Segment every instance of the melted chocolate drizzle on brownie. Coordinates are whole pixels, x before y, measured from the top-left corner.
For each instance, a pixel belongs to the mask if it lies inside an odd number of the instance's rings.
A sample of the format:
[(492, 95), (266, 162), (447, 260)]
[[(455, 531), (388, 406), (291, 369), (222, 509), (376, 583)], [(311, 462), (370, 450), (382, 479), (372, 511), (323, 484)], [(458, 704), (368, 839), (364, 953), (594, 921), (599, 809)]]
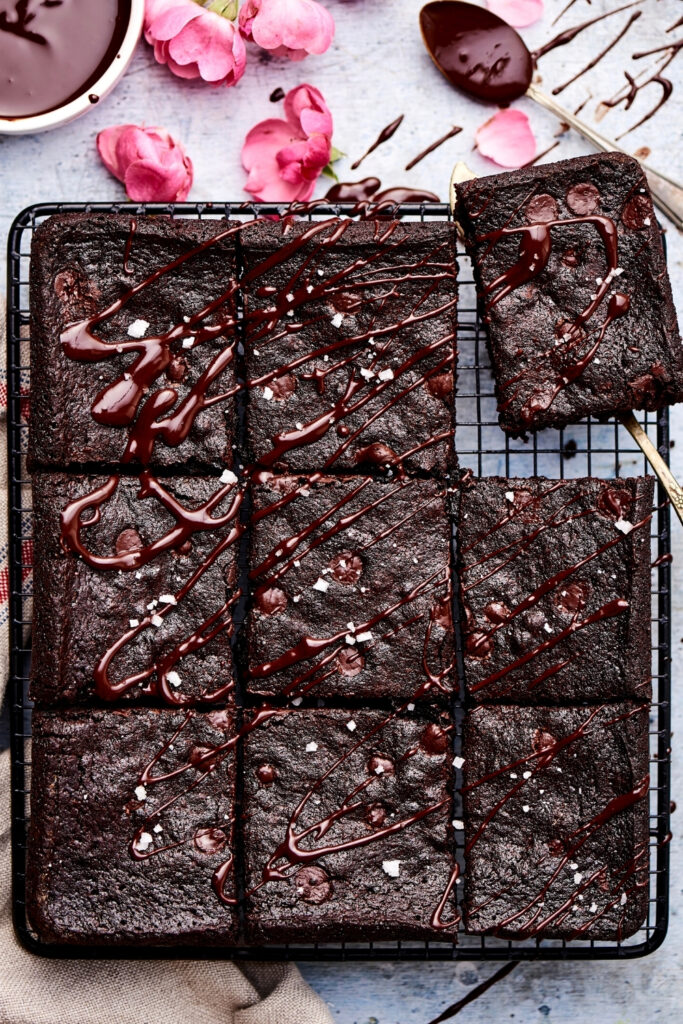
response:
[[(281, 247), (238, 283), (230, 279), (217, 299), (160, 335), (104, 343), (95, 330), (163, 275), (243, 227), (232, 226), (147, 276), (105, 309), (64, 329), (61, 340), (67, 357), (96, 364), (129, 352), (134, 359), (115, 381), (102, 389), (91, 405), (94, 420), (129, 431), (122, 462), (141, 462), (139, 499), (158, 501), (176, 522), (162, 536), (144, 545), (135, 530), (111, 552), (102, 553), (88, 546), (87, 531), (99, 523), (103, 506), (112, 498), (121, 480), (118, 475), (70, 503), (61, 515), (61, 542), (65, 551), (98, 571), (136, 571), (165, 551), (182, 549), (197, 532), (209, 531), (218, 538), (209, 556), (168, 602), (127, 630), (102, 656), (93, 672), (98, 696), (110, 701), (136, 686), (172, 705), (224, 700), (232, 683), (193, 698), (177, 693), (168, 677), (183, 656), (204, 647), (220, 632), (232, 629), (231, 611), (239, 592), (218, 608), (197, 630), (157, 661), (120, 680), (112, 679), (115, 656), (159, 618), (179, 613), (195, 582), (244, 531), (239, 515), (244, 492), (229, 481), (196, 509), (185, 508), (148, 469), (157, 439), (174, 446), (186, 437), (201, 409), (224, 400), (237, 389), (209, 396), (209, 388), (234, 358), (235, 317), (226, 311), (239, 286), (258, 286), (258, 277), (317, 238), (321, 250), (343, 236), (349, 221), (316, 222)], [(340, 299), (352, 280), (354, 292), (382, 283), (390, 292), (403, 280), (425, 280), (425, 294), (394, 323), (341, 340), (247, 383), (250, 388), (276, 383), (316, 356), (340, 351), (342, 358), (319, 378), (322, 390), (327, 372), (338, 372), (347, 362), (344, 350), (375, 336), (379, 355), (387, 351), (393, 334), (404, 325), (418, 323), (455, 306), (451, 298), (434, 311), (419, 310), (437, 280), (454, 276), (448, 262), (439, 262), (438, 251), (418, 262), (399, 261), (395, 270), (374, 271), (355, 262), (326, 280), (318, 279), (314, 255), (266, 311), (250, 311), (246, 317), (262, 346), (278, 329), (278, 319), (313, 298)], [(186, 788), (148, 814), (131, 841), (131, 856), (143, 861), (181, 843), (191, 843), (202, 852), (214, 852), (232, 844), (232, 823), (227, 836), (224, 821), (201, 829), (175, 843), (149, 847), (140, 838), (170, 805), (200, 784), (233, 751), (238, 740), (272, 716), (290, 713), (264, 705), (239, 731), (215, 748), (197, 748), (178, 766), (155, 775), (156, 767), (195, 712), (189, 711), (184, 723), (141, 772), (139, 784), (150, 787), (189, 772), (194, 776)], [(404, 710), (406, 703), (365, 736), (359, 737), (344, 756), (317, 780), (292, 814), (286, 834), (265, 867), (262, 884), (288, 877), (290, 871), (312, 863), (326, 853), (378, 841), (445, 807), (446, 800), (420, 809), (390, 824), (376, 823), (367, 838), (307, 850), (301, 844), (315, 834), (320, 839), (336, 821), (359, 806), (362, 792), (381, 783), (375, 773), (356, 787), (342, 806), (315, 825), (297, 832), (297, 822), (315, 790), (349, 755)], [(432, 630), (443, 621), (443, 601), (450, 601), (450, 579), (447, 565), (357, 627), (358, 632), (368, 631), (421, 594), (439, 590), (424, 633), (424, 681), (416, 688), (416, 698), (441, 687), (452, 666), (432, 671), (428, 656)], [(286, 573), (296, 550), (299, 558), (333, 533), (342, 531), (379, 502), (375, 501), (329, 526), (319, 538), (308, 539), (341, 509), (348, 496), (297, 537), (289, 538), (251, 574), (270, 587)], [(251, 675), (259, 678), (316, 656), (315, 668), (300, 674), (285, 692), (307, 692), (320, 680), (311, 676), (347, 650), (339, 645), (346, 631), (323, 638), (305, 637), (277, 659), (254, 668)], [(274, 438), (271, 462), (296, 445), (308, 443), (385, 390), (390, 382), (379, 382), (359, 396), (360, 382), (351, 374), (345, 394), (323, 418)], [(177, 407), (178, 389), (167, 385), (174, 358), (170, 342), (189, 339), (188, 360), (192, 348), (219, 337), (227, 342)], [(442, 375), (453, 363), (450, 334), (421, 348), (393, 373), (397, 377), (443, 347), (446, 355), (414, 382), (387, 398), (386, 409), (414, 388)], [(402, 243), (395, 222), (376, 221), (376, 245), (397, 251)], [(224, 892), (233, 868), (233, 854), (214, 872), (213, 885), (218, 897), (228, 904), (235, 901)], [(456, 927), (458, 920), (441, 920), (456, 878), (454, 874), (432, 918), (435, 929)], [(127, 274), (136, 228), (133, 218), (122, 261)], [(343, 569), (356, 575), (363, 552), (351, 551)], [(408, 482), (400, 475), (381, 500), (388, 500)], [(450, 432), (421, 442), (414, 450), (450, 436)], [(366, 548), (392, 532), (396, 525), (388, 525)], [(390, 454), (398, 468), (409, 453)], [(338, 449), (343, 452), (355, 435), (348, 432)], [(296, 492), (279, 499), (274, 509), (295, 498)], [(367, 486), (368, 478), (360, 478), (354, 495)], [(373, 457), (386, 462), (388, 453), (377, 451)]]
[[(466, 652), (470, 657), (485, 658), (492, 652), (494, 636), (509, 626), (517, 617), (533, 608), (546, 597), (553, 594), (556, 604), (571, 616), (571, 621), (562, 629), (550, 635), (544, 640), (510, 660), (502, 667), (470, 685), (470, 693), (478, 693), (494, 686), (548, 651), (552, 650), (580, 630), (626, 613), (631, 605), (624, 598), (614, 598), (587, 615), (580, 616), (586, 604), (584, 584), (575, 584), (573, 578), (579, 571), (617, 545), (627, 542), (632, 533), (648, 526), (652, 518), (652, 513), (635, 523), (629, 523), (626, 532), (617, 531), (614, 537), (576, 561), (568, 560), (564, 567), (545, 580), (512, 608), (507, 605), (485, 610), (490, 624), (484, 628), (475, 622), (467, 606), (467, 594), (505, 569), (518, 558), (527, 553), (544, 534), (565, 527), (573, 521), (608, 515), (621, 522), (627, 510), (626, 501), (632, 496), (607, 485), (598, 498), (597, 506), (573, 512), (572, 507), (584, 497), (577, 491), (550, 514), (544, 515), (543, 504), (553, 493), (568, 486), (562, 481), (550, 485), (540, 494), (523, 503), (515, 498), (493, 528), (486, 531), (462, 551), (461, 593), (468, 620), (466, 627)], [(528, 528), (518, 539), (477, 557), (476, 550), (502, 527), (517, 518), (538, 525)], [(547, 668), (539, 675), (524, 682), (529, 692), (551, 677), (560, 673), (574, 658), (570, 655)], [(485, 573), (470, 583), (467, 578), (473, 569), (487, 567)], [(474, 556), (471, 561), (466, 560), (468, 555)]]
[[(539, 413), (548, 409), (563, 389), (580, 377), (595, 357), (610, 324), (615, 320), (626, 315), (630, 308), (629, 295), (615, 291), (610, 294), (602, 323), (594, 329), (595, 339), (582, 354), (577, 353), (591, 338), (583, 329), (607, 296), (615, 278), (621, 272), (618, 263), (618, 234), (615, 222), (609, 217), (590, 212), (576, 217), (558, 218), (556, 201), (550, 196), (537, 195), (529, 202), (526, 213), (531, 223), (519, 226), (506, 226), (478, 237), (477, 241), (490, 243), (481, 260), (506, 236), (520, 235), (518, 260), (485, 287), (487, 312), (511, 292), (537, 278), (548, 266), (553, 244), (552, 230), (571, 225), (587, 224), (595, 228), (603, 244), (606, 257), (606, 270), (587, 306), (567, 322), (557, 343), (532, 360), (513, 377), (500, 383), (500, 391), (505, 392), (521, 382), (526, 383), (536, 370), (542, 369), (544, 378), (551, 376), (547, 371), (552, 370), (555, 379), (534, 384), (520, 411), (520, 417), (525, 426), (531, 426)], [(499, 403), (500, 411), (509, 407), (519, 395), (521, 384)]]
[[(645, 775), (629, 789), (612, 797), (602, 808), (576, 830), (557, 838), (557, 849), (549, 854), (557, 859), (557, 863), (538, 892), (515, 912), (500, 920), (492, 931), (495, 935), (514, 925), (528, 938), (538, 935), (551, 925), (560, 925), (591, 886), (597, 885), (601, 891), (607, 891), (607, 900), (571, 937), (577, 938), (616, 905), (625, 902), (623, 895), (648, 882), (635, 880), (632, 889), (627, 888), (628, 882), (647, 861), (648, 852), (646, 844), (636, 849), (635, 857), (617, 871), (613, 889), (609, 890), (607, 879), (608, 869), (604, 866), (584, 878), (579, 877), (574, 891), (557, 909), (544, 914), (544, 904), (552, 887), (585, 844), (616, 816), (627, 811), (646, 798), (649, 790), (649, 775)], [(560, 738), (537, 730), (532, 749), (527, 754), (500, 766), (461, 788), (464, 795), (508, 775), (516, 781), (493, 805), (466, 844), (466, 855), (472, 851), (498, 813), (505, 808), (509, 801), (527, 787), (552, 766), (557, 758), (592, 731), (608, 729), (628, 717), (648, 714), (645, 706), (637, 705), (626, 712), (613, 718), (604, 718), (603, 712), (609, 712), (610, 705), (604, 704), (586, 712), (586, 717), (574, 731)], [(469, 916), (474, 917), (484, 906), (508, 892), (504, 889), (489, 898), (479, 907), (470, 905)], [(527, 918), (521, 925), (516, 923), (521, 918)]]

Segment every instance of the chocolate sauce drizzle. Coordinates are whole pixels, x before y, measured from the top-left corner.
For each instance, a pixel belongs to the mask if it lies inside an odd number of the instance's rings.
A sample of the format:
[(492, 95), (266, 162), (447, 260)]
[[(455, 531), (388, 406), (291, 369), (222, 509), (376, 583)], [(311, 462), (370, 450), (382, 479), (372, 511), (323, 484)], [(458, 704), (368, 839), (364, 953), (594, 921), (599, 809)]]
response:
[(448, 140), (461, 133), (462, 128), (454, 125), (442, 136), (428, 146), (406, 164), (405, 169), (407, 171), (411, 169), (419, 162), (438, 148)]
[[(244, 226), (234, 224), (146, 277), (103, 310), (66, 328), (60, 338), (66, 357), (95, 364), (127, 353), (133, 357), (126, 370), (98, 393), (91, 408), (96, 422), (128, 430), (122, 463), (141, 462), (138, 499), (158, 501), (176, 522), (163, 535), (136, 548), (102, 553), (89, 544), (88, 532), (100, 522), (103, 509), (121, 483), (117, 474), (69, 504), (61, 514), (61, 543), (65, 552), (98, 571), (136, 572), (164, 552), (179, 549), (199, 532), (209, 532), (217, 540), (210, 554), (168, 602), (127, 630), (102, 655), (93, 672), (97, 696), (112, 702), (135, 687), (173, 706), (224, 700), (234, 684), (226, 683), (198, 696), (180, 695), (168, 678), (182, 657), (201, 649), (223, 631), (232, 631), (231, 610), (241, 594), (237, 591), (194, 631), (162, 657), (121, 680), (115, 678), (114, 661), (123, 648), (167, 616), (182, 614), (183, 603), (204, 573), (241, 536), (243, 488), (217, 480), (216, 491), (197, 508), (186, 508), (149, 469), (157, 440), (174, 446), (187, 436), (201, 410), (232, 395), (235, 387), (210, 396), (209, 389), (234, 358), (235, 318), (232, 301), (239, 286), (257, 286), (261, 275), (317, 238), (320, 252), (343, 236), (349, 221), (335, 220), (313, 224), (288, 242), (239, 282), (229, 279), (219, 297), (162, 334), (135, 339), (126, 336), (107, 343), (98, 338), (96, 329), (159, 278)], [(406, 324), (417, 324), (453, 307), (455, 300), (450, 298), (435, 311), (421, 311), (437, 280), (453, 277), (452, 266), (435, 252), (428, 259), (374, 272), (370, 260), (319, 280), (314, 253), (267, 310), (246, 313), (253, 338), (263, 345), (277, 333), (278, 319), (312, 298), (335, 295), (348, 287), (348, 277), (359, 291), (381, 284), (392, 295), (403, 280), (427, 280), (424, 294), (397, 320), (307, 354), (292, 364), (248, 382), (249, 387), (264, 386), (319, 355), (341, 352), (341, 360), (320, 373), (319, 388), (323, 394), (326, 376), (346, 365), (345, 349), (375, 336), (379, 355), (386, 352), (396, 331)], [(232, 844), (232, 827), (226, 837), (224, 821), (173, 843), (141, 844), (141, 836), (170, 806), (203, 781), (233, 751), (239, 739), (274, 715), (289, 713), (264, 705), (240, 730), (215, 748), (198, 751), (178, 767), (156, 774), (156, 767), (196, 712), (190, 710), (178, 730), (142, 771), (138, 784), (150, 787), (192, 771), (193, 776), (186, 788), (155, 808), (137, 829), (130, 846), (132, 857), (142, 861), (183, 843), (200, 843), (214, 851)], [(313, 792), (348, 756), (405, 709), (408, 701), (362, 738), (315, 783), (291, 816), (287, 833), (264, 868), (262, 884), (286, 878), (291, 868), (345, 848), (377, 841), (445, 808), (447, 800), (420, 809), (362, 839), (308, 850), (301, 844), (314, 834), (321, 838), (334, 822), (353, 810), (367, 785), (378, 782), (376, 775), (354, 791), (342, 807), (312, 827), (297, 832), (297, 823)], [(175, 387), (153, 388), (172, 360), (171, 340), (191, 339), (193, 348), (220, 337), (226, 342), (181, 403)], [(251, 670), (255, 679), (265, 676), (316, 655), (315, 669), (299, 674), (285, 693), (306, 692), (320, 681), (311, 677), (338, 653), (338, 640), (344, 640), (348, 630), (322, 640), (306, 637), (280, 658)], [(258, 570), (268, 582), (282, 578), (300, 544), (299, 557), (367, 512), (371, 504), (329, 526), (319, 538), (311, 535), (342, 508), (346, 498), (298, 537), (284, 542), (285, 560), (275, 551)], [(358, 395), (358, 382), (352, 376), (344, 397), (323, 420), (273, 438), (273, 460), (297, 444), (308, 443), (349, 412), (362, 407), (370, 399)], [(426, 356), (445, 347), (446, 353), (436, 364), (387, 400), (386, 408), (419, 385), (448, 369), (454, 359), (450, 335), (425, 345), (393, 372), (398, 379)], [(409, 605), (419, 594), (441, 588), (446, 602), (450, 601), (450, 577), (447, 565), (357, 627), (360, 633), (380, 624), (396, 609)], [(439, 671), (430, 669), (428, 653), (432, 631), (441, 614), (438, 602), (431, 610), (425, 632), (423, 661), (424, 677), (414, 697), (423, 697), (433, 688), (442, 688), (452, 665)], [(400, 251), (395, 222), (376, 221), (377, 252)], [(235, 901), (225, 890), (233, 869), (232, 853), (214, 873), (213, 886), (218, 897), (229, 905)], [(456, 928), (459, 919), (442, 919), (457, 877), (457, 868), (431, 918), (435, 929)], [(124, 272), (130, 273), (129, 259), (135, 239), (136, 223), (133, 217), (123, 256)], [(382, 500), (388, 500), (409, 482), (400, 476)], [(368, 389), (371, 398), (382, 393), (389, 382), (381, 382)], [(348, 431), (339, 448), (343, 452), (355, 436)], [(389, 525), (371, 544), (390, 534), (396, 525)], [(441, 442), (450, 432), (414, 446)], [(358, 478), (361, 490), (369, 480)], [(386, 203), (398, 200), (386, 193)]]
[[(467, 628), (466, 649), (468, 657), (483, 658), (491, 652), (494, 637), (509, 626), (517, 617), (533, 608), (550, 595), (565, 594), (565, 611), (572, 614), (569, 623), (557, 632), (550, 632), (546, 639), (513, 658), (502, 667), (469, 685), (469, 692), (476, 695), (494, 686), (497, 696), (501, 696), (497, 686), (511, 674), (533, 663), (538, 658), (555, 648), (581, 630), (626, 613), (630, 603), (622, 598), (614, 598), (589, 614), (581, 615), (586, 602), (579, 585), (574, 584), (574, 577), (586, 566), (616, 546), (628, 543), (632, 533), (648, 526), (652, 517), (650, 513), (632, 526), (626, 534), (616, 530), (614, 537), (576, 561), (568, 561), (564, 567), (545, 580), (512, 608), (505, 606), (493, 608), (487, 616), (491, 624), (483, 627), (471, 619)], [(573, 521), (605, 516), (604, 508), (610, 510), (616, 519), (622, 518), (625, 511), (620, 491), (607, 486), (598, 500), (600, 507), (574, 508), (584, 495), (577, 491), (535, 525), (530, 525), (518, 538), (503, 546), (481, 555), (475, 554), (482, 544), (505, 525), (524, 516), (541, 517), (543, 505), (554, 493), (568, 487), (563, 481), (552, 484), (524, 504), (513, 502), (492, 529), (486, 531), (461, 552), (461, 596), (467, 609), (467, 594), (499, 573), (529, 551), (536, 542), (549, 532), (560, 530)], [(540, 675), (525, 677), (524, 687), (531, 692), (548, 679), (559, 674), (573, 661), (575, 656), (570, 654), (544, 670)], [(486, 566), (486, 572), (470, 582), (472, 570)]]
[[(627, 811), (646, 798), (649, 790), (649, 775), (645, 775), (630, 789), (611, 798), (606, 805), (576, 830), (560, 838), (561, 850), (557, 855), (557, 863), (538, 892), (515, 912), (500, 920), (491, 931), (495, 934), (504, 933), (512, 926), (528, 937), (536, 936), (552, 925), (559, 927), (590, 888), (595, 887), (602, 895), (603, 908), (589, 911), (592, 915), (573, 933), (572, 938), (578, 938), (611, 910), (624, 902), (628, 895), (648, 882), (637, 877), (647, 863), (648, 851), (647, 844), (638, 847), (633, 858), (613, 873), (613, 884), (610, 890), (605, 865), (583, 878), (578, 877), (573, 893), (556, 909), (545, 914), (544, 906), (551, 888), (581, 849), (615, 816)], [(539, 730), (529, 753), (497, 768), (462, 787), (462, 793), (466, 794), (506, 775), (512, 776), (516, 781), (484, 816), (477, 830), (472, 833), (466, 846), (466, 856), (470, 854), (498, 813), (516, 796), (552, 766), (557, 757), (594, 730), (610, 728), (626, 718), (647, 713), (647, 707), (638, 705), (621, 715), (601, 721), (602, 714), (609, 711), (609, 705), (603, 704), (591, 710), (586, 709), (586, 719), (573, 731), (560, 739)], [(470, 905), (469, 915), (474, 918), (483, 908), (507, 893), (507, 888), (489, 897), (481, 906)]]
[[(499, 411), (508, 408), (518, 396), (522, 387), (537, 370), (542, 369), (544, 378), (548, 377), (548, 368), (553, 367), (555, 382), (546, 379), (533, 386), (519, 413), (522, 423), (531, 427), (539, 413), (546, 411), (565, 387), (578, 379), (596, 356), (609, 326), (613, 321), (626, 315), (630, 308), (629, 296), (619, 291), (609, 292), (612, 282), (619, 272), (617, 227), (611, 218), (593, 213), (581, 216), (556, 218), (557, 206), (552, 196), (533, 197), (526, 207), (531, 223), (519, 226), (506, 226), (477, 237), (477, 242), (489, 242), (481, 260), (506, 236), (520, 235), (517, 261), (485, 287), (487, 320), (492, 308), (512, 291), (534, 280), (547, 266), (552, 250), (552, 229), (575, 224), (586, 224), (595, 228), (604, 246), (606, 258), (605, 273), (586, 307), (566, 323), (561, 338), (553, 339), (552, 346), (533, 359), (514, 376), (498, 385), (501, 393), (514, 389), (499, 402)], [(593, 341), (584, 328), (606, 298), (608, 299), (603, 321), (592, 331)], [(472, 214), (475, 220), (480, 212)]]
[(611, 99), (601, 101), (598, 107), (598, 111), (612, 109), (623, 104), (625, 110), (629, 110), (640, 92), (652, 84), (658, 85), (661, 90), (660, 98), (646, 114), (617, 137), (618, 140), (629, 134), (655, 115), (668, 100), (673, 92), (673, 82), (663, 75), (663, 71), (672, 63), (683, 45), (683, 39), (650, 50), (635, 53), (631, 56), (635, 60), (662, 52), (664, 56), (656, 69), (652, 72), (644, 72), (637, 77), (624, 70), (624, 75), (627, 80), (627, 85), (617, 92)]
[(567, 87), (576, 81), (593, 68), (615, 47), (626, 34), (634, 23), (640, 18), (642, 11), (639, 10), (633, 13), (622, 28), (612, 40), (593, 58), (579, 71), (572, 76), (562, 84), (552, 89), (552, 94), (557, 95), (564, 91)]
[[(535, 63), (542, 57), (554, 49), (569, 43), (587, 28), (603, 20), (640, 4), (643, 0), (635, 0), (635, 2), (629, 3), (604, 13), (561, 32), (537, 49), (533, 51), (531, 55)], [(567, 83), (562, 88), (566, 87)]]
[(405, 115), (401, 115), (383, 128), (375, 140), (361, 157), (354, 162), (351, 166), (351, 170), (356, 170), (366, 158), (381, 145), (387, 141), (393, 136), (400, 126), (403, 120)]

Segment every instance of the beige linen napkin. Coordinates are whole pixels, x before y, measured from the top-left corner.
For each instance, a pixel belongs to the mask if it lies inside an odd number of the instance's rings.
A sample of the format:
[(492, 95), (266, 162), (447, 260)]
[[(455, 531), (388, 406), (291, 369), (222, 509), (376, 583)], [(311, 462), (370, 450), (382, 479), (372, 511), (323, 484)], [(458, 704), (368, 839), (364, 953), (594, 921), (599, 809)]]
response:
[[(13, 932), (11, 908), (9, 806), (10, 796), (9, 753), (0, 754), (0, 1024), (125, 1024), (332, 1024), (331, 1014), (321, 999), (309, 988), (294, 964), (235, 964), (228, 962), (178, 961), (75, 961), (43, 959), (26, 952), (18, 943)], [(0, 414), (0, 550), (5, 560), (7, 548), (7, 500), (5, 452), (5, 410), (3, 402)], [(6, 621), (0, 623), (0, 706), (3, 700), (8, 668), (8, 634)], [(5, 379), (5, 309), (0, 310), (0, 393)]]

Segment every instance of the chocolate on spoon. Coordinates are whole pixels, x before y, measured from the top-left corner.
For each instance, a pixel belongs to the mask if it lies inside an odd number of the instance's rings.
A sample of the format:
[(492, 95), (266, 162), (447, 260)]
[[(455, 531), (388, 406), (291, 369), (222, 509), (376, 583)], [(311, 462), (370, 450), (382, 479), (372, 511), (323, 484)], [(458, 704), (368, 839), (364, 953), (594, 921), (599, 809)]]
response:
[[(458, 0), (434, 0), (425, 5), (420, 12), (420, 27), (426, 48), (438, 69), (453, 86), (477, 98), (505, 105), (524, 95), (536, 101), (578, 132), (600, 150), (626, 152), (614, 142), (605, 138), (532, 84), (533, 58), (519, 34), (502, 19), (489, 10)], [(679, 230), (683, 230), (683, 189), (677, 182), (653, 170), (641, 161), (655, 203), (673, 222)]]
[(455, 87), (482, 99), (503, 104), (509, 103), (525, 94), (532, 80), (533, 62), (531, 54), (518, 33), (508, 24), (489, 10), (469, 3), (446, 0), (436, 0), (425, 5), (420, 12), (420, 27), (425, 45), (436, 66)]

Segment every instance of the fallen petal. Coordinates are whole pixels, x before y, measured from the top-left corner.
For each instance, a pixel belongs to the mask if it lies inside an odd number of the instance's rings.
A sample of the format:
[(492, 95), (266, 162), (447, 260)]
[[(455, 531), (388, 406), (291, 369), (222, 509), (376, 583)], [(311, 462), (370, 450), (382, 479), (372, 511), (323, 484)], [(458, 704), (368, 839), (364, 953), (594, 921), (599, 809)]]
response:
[(544, 0), (486, 0), (486, 5), (488, 9), (514, 27), (521, 28), (529, 26), (541, 18), (544, 13)]
[(535, 157), (537, 148), (535, 137), (526, 114), (519, 110), (507, 108), (499, 111), (477, 129), (475, 137), (476, 146), (481, 154), (501, 166), (509, 168), (518, 168), (530, 162)]

